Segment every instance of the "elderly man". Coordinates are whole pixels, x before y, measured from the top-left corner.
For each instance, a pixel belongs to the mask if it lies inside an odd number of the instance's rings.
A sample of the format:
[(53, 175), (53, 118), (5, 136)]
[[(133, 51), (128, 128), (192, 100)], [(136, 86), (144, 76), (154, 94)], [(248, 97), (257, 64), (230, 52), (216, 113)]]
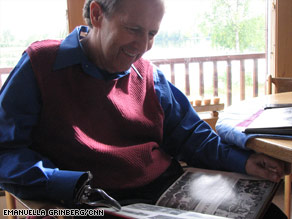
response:
[(163, 73), (149, 62), (140, 57), (152, 47), (164, 13), (164, 4), (162, 0), (86, 0), (84, 7), (84, 17), (89, 25), (77, 27), (64, 41), (50, 40), (35, 42), (27, 49), (7, 80), (1, 91), (0, 102), (0, 185), (6, 190), (22, 198), (51, 200), (60, 202), (68, 206), (79, 204), (83, 186), (89, 183), (92, 187), (101, 188), (122, 203), (127, 203), (136, 200), (153, 203), (166, 187), (181, 175), (182, 171), (177, 160), (185, 161), (191, 166), (240, 172), (258, 176), (278, 182), (284, 173), (283, 163), (268, 157), (222, 143), (214, 131), (203, 121), (198, 116), (182, 93), (164, 78)]

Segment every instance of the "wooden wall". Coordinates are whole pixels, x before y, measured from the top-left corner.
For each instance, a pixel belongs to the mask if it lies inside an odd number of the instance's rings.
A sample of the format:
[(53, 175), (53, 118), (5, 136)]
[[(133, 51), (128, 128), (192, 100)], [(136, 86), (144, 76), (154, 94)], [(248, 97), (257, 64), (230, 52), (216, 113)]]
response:
[(69, 32), (71, 32), (77, 26), (85, 24), (82, 14), (82, 10), (85, 0), (67, 0), (68, 14), (68, 18)]
[(276, 28), (275, 35), (276, 33), (275, 40), (275, 75), (278, 77), (292, 77), (292, 0), (278, 0), (276, 3)]

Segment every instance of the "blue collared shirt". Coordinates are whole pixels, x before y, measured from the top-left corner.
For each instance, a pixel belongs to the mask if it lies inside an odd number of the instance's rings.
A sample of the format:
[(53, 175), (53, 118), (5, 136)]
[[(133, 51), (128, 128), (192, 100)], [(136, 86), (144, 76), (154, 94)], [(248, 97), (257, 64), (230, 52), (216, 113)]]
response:
[[(78, 179), (86, 174), (86, 172), (63, 170), (58, 169), (50, 160), (29, 148), (32, 143), (31, 134), (33, 127), (37, 125), (42, 104), (41, 97), (28, 54), (24, 53), (22, 57), (11, 73), (0, 91), (0, 186), (22, 198), (33, 199), (49, 199), (66, 203), (72, 203), (74, 190)], [(245, 172), (245, 164), (250, 152), (222, 143), (214, 131), (203, 121), (199, 117), (190, 104), (185, 95), (169, 82), (158, 68), (154, 68), (154, 84), (157, 97), (164, 111), (164, 130), (162, 147), (165, 152), (178, 159), (185, 161), (190, 165), (198, 167), (217, 169), (222, 169), (239, 172)], [(108, 74), (102, 71), (87, 59), (82, 49), (80, 32), (88, 32), (88, 27), (82, 26), (77, 28), (62, 41), (54, 66), (55, 70), (78, 64), (82, 66), (84, 72), (94, 77), (106, 80), (118, 79), (130, 73), (130, 70), (113, 74)]]

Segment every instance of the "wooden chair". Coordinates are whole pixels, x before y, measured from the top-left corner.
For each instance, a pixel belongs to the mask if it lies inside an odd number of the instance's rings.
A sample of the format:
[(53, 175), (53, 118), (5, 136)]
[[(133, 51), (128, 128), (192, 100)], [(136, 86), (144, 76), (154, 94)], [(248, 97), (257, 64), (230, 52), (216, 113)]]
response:
[[(7, 209), (12, 210), (12, 209), (16, 209), (16, 203), (15, 199), (11, 194), (6, 191), (5, 190), (6, 205)], [(17, 217), (15, 216), (8, 216), (8, 219), (17, 219)]]
[[(17, 209), (17, 205), (16, 204), (17, 202), (23, 207), (26, 209), (45, 209), (46, 211), (50, 209), (64, 209), (64, 207), (60, 206), (50, 202), (40, 201), (36, 201), (26, 200), (20, 199), (16, 197), (10, 193), (6, 191), (5, 190), (6, 203), (6, 207), (10, 210)], [(58, 216), (55, 218), (60, 219), (71, 218), (73, 217)], [(8, 219), (16, 219), (19, 217), (13, 216), (8, 216)]]
[[(291, 92), (292, 90), (292, 78), (276, 77), (272, 77), (270, 74), (268, 77), (268, 94), (277, 93), (287, 92)], [(291, 209), (291, 180), (292, 176), (291, 174), (285, 176), (284, 201), (284, 205), (285, 213), (288, 217), (290, 219)], [(272, 89), (273, 87), (275, 88), (273, 93)]]
[(272, 94), (272, 87), (274, 86), (275, 88), (274, 93), (277, 93), (288, 92), (292, 91), (292, 78), (280, 77), (272, 77), (270, 74), (268, 77), (268, 94)]
[[(190, 101), (191, 104), (195, 110), (199, 115), (201, 119), (205, 121), (210, 125), (212, 129), (216, 131), (216, 129), (215, 127), (217, 122), (219, 118), (219, 111), (222, 111), (224, 108), (224, 103), (220, 103), (220, 99), (218, 98), (216, 98), (217, 99), (215, 103), (215, 99), (212, 101), (210, 100), (212, 99), (208, 99), (202, 102), (201, 100)], [(199, 104), (195, 102), (199, 101)]]

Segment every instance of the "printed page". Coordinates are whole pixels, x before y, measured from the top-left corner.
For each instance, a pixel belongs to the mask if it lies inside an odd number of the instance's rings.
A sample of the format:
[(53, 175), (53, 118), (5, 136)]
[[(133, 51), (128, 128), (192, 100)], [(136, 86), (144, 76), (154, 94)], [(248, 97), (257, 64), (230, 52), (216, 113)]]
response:
[(191, 211), (190, 210), (200, 213), (233, 218), (256, 218), (261, 212), (264, 205), (271, 200), (271, 194), (273, 194), (277, 183), (275, 183), (241, 174), (219, 171), (205, 170), (193, 168), (190, 168), (163, 194), (157, 202), (157, 205)]

